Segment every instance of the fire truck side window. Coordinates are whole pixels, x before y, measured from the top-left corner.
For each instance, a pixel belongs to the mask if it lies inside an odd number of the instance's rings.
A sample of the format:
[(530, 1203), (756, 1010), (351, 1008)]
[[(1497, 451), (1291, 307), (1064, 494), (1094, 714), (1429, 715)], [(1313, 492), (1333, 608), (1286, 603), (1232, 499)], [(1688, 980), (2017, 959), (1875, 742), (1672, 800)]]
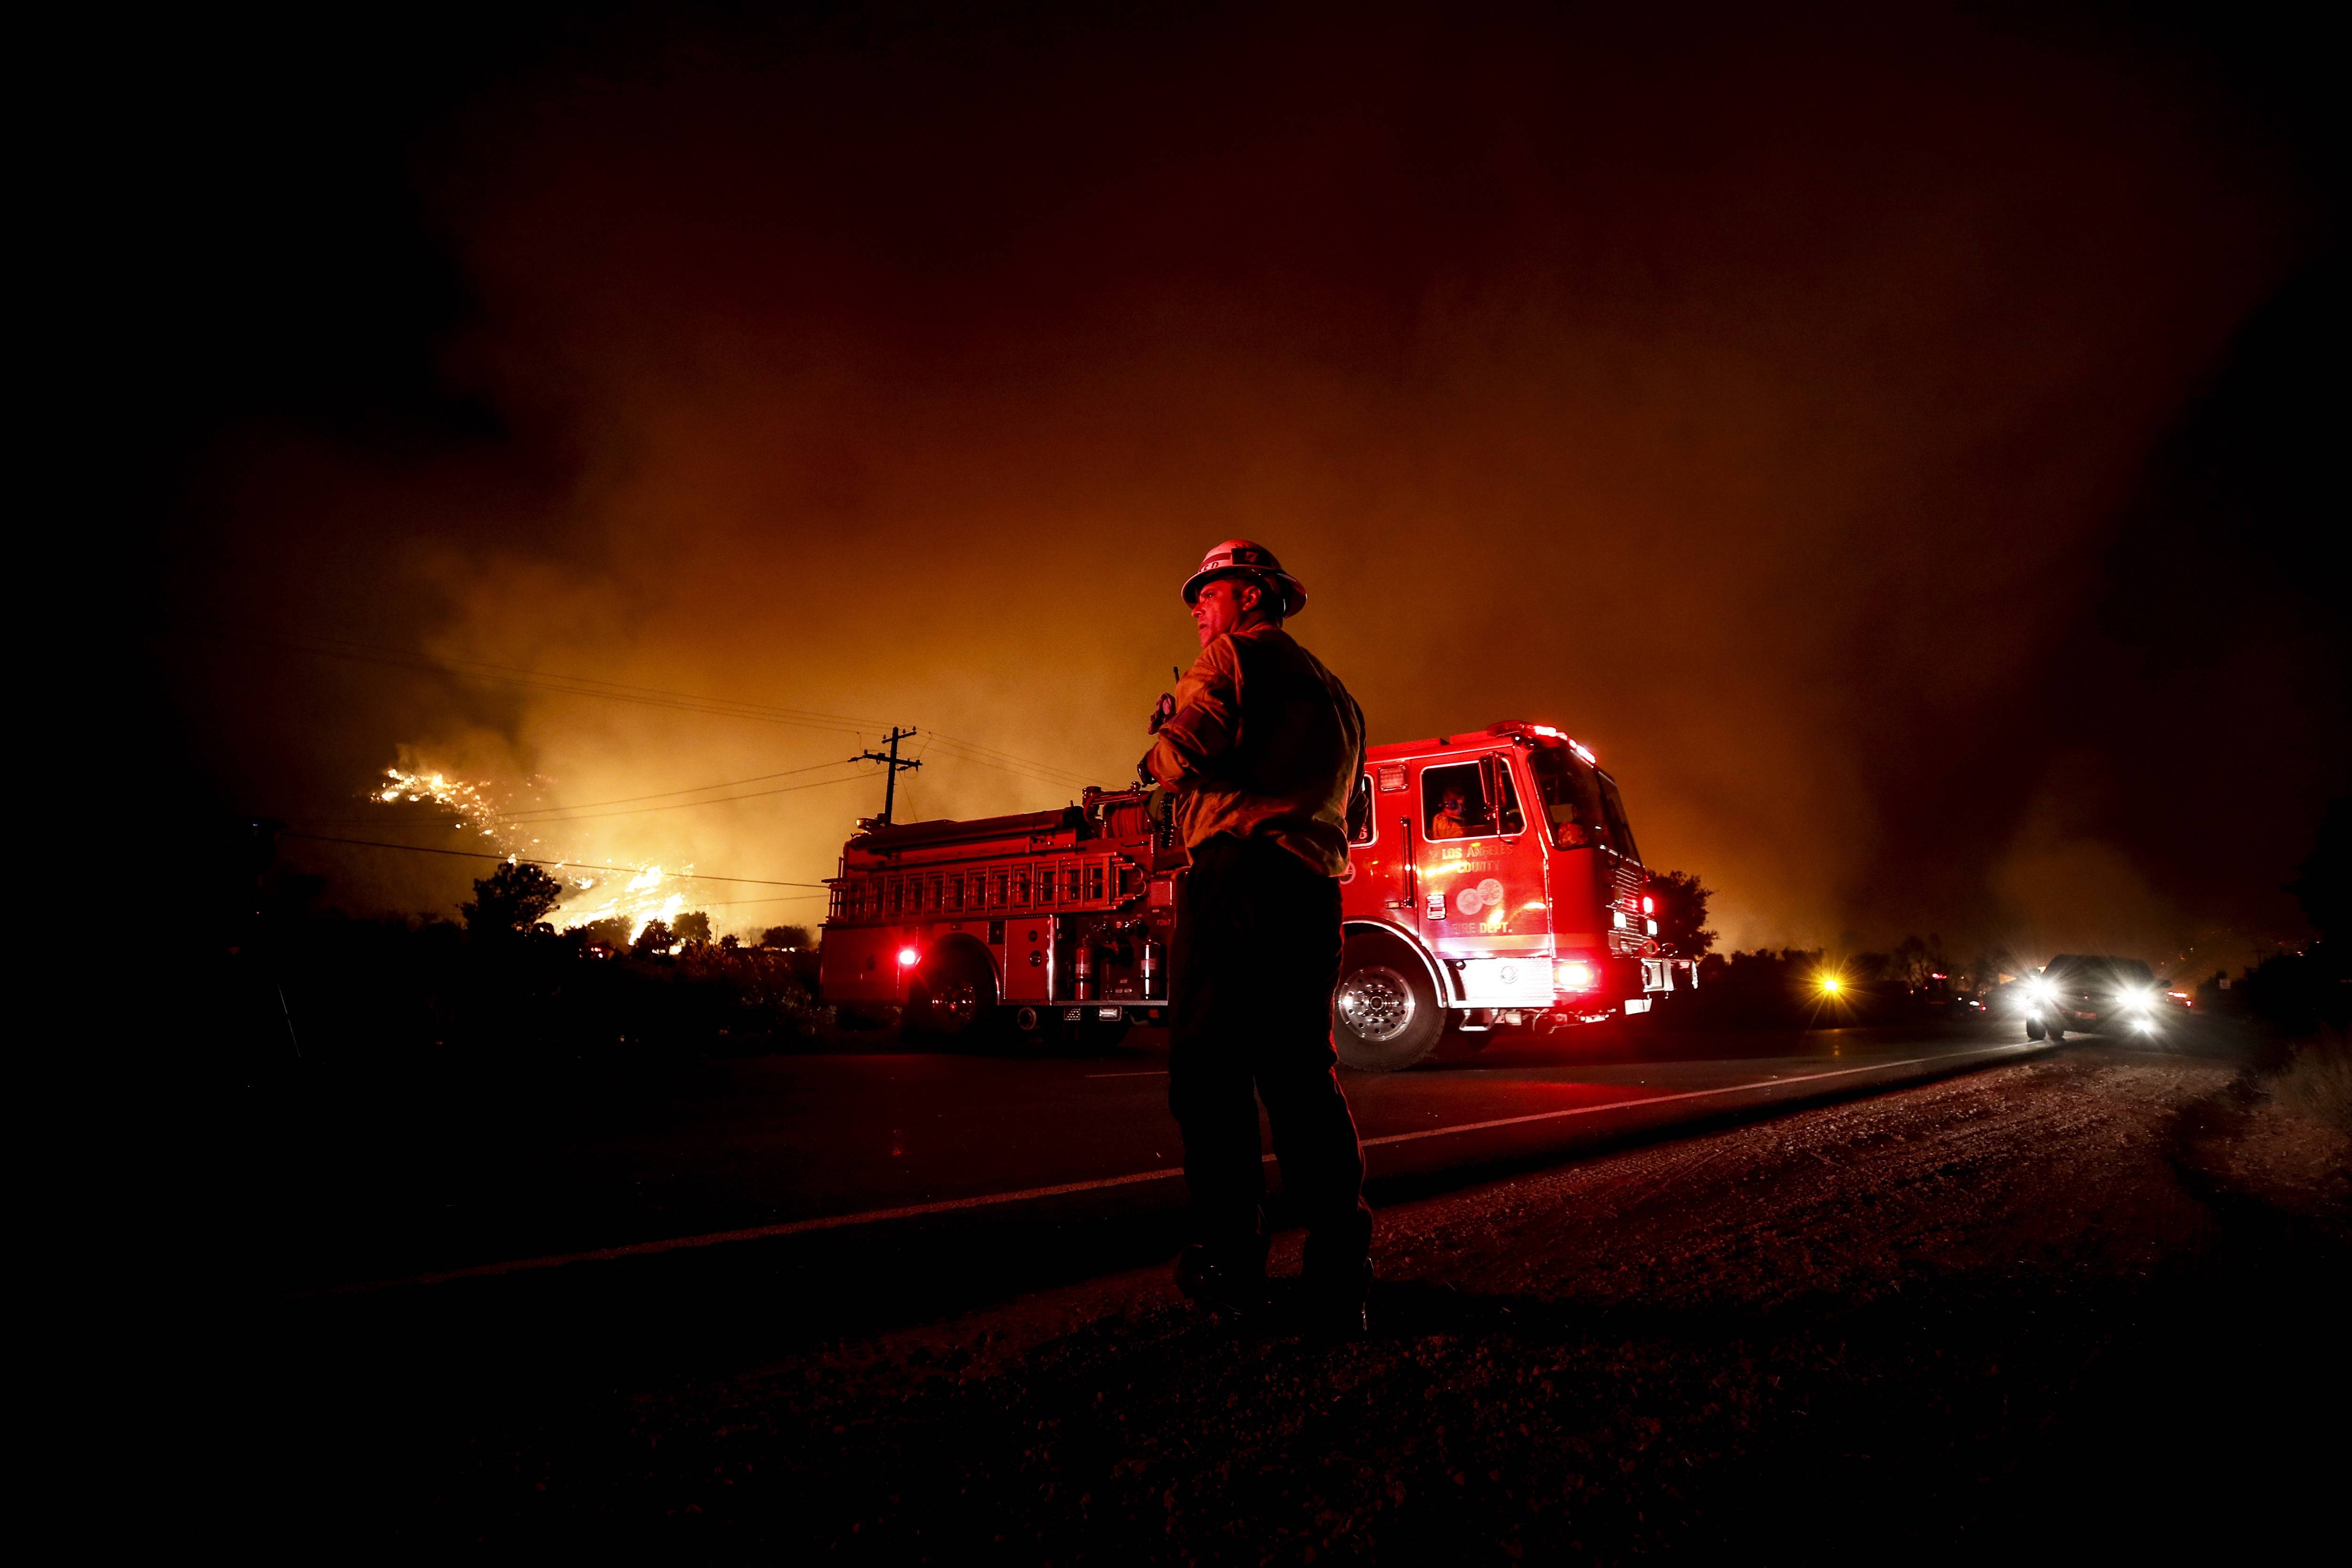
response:
[(1434, 841), (1494, 836), (1495, 829), (1486, 791), (1485, 768), (1477, 762), (1423, 768), (1422, 775), (1425, 837)]

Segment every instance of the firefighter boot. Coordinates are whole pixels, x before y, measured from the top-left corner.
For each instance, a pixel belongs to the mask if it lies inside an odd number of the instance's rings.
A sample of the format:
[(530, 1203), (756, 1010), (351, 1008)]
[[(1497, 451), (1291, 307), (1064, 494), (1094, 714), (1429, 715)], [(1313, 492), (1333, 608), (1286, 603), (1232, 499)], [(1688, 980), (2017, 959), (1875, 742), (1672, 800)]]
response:
[(1181, 1292), (1196, 1305), (1234, 1322), (1254, 1321), (1265, 1311), (1268, 1300), (1262, 1248), (1255, 1258), (1214, 1256), (1206, 1247), (1186, 1246), (1176, 1262), (1175, 1281)]

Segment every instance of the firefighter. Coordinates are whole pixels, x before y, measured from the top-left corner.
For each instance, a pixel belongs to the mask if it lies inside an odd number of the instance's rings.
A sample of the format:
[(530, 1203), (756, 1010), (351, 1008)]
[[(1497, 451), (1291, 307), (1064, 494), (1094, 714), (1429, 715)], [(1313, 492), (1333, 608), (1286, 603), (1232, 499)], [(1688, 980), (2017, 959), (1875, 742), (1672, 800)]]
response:
[(1341, 950), (1339, 877), (1347, 869), (1351, 815), (1370, 812), (1353, 787), (1364, 766), (1362, 712), (1342, 684), (1284, 629), (1307, 599), (1303, 586), (1262, 545), (1238, 539), (1215, 546), (1183, 587), (1202, 649), (1178, 689), (1139, 770), (1169, 789), (1191, 862), (1180, 893), (1171, 973), (1171, 1108), (1181, 1128), (1195, 1242), (1179, 1258), (1177, 1285), (1192, 1300), (1233, 1318), (1247, 1318), (1268, 1304), (1257, 1100), (1265, 1102), (1285, 1187), (1309, 1228), (1298, 1301), (1328, 1327), (1361, 1331), (1370, 1278), (1370, 1212), (1361, 1200), (1363, 1164), (1357, 1131), (1336, 1075), (1328, 1012)]
[(1447, 788), (1442, 794), (1440, 809), (1433, 817), (1427, 836), (1431, 840), (1457, 839), (1469, 836), (1470, 826), (1465, 792), (1458, 788)]

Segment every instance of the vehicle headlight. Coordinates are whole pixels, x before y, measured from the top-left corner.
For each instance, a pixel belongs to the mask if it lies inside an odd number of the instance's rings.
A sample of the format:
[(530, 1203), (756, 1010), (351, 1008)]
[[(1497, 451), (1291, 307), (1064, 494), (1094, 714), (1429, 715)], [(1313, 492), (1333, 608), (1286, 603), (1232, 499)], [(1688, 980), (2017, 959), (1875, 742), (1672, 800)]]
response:
[(2154, 995), (2151, 991), (2144, 989), (2132, 989), (2123, 992), (2119, 997), (2120, 1004), (2124, 1008), (2133, 1010), (2145, 1010), (2153, 1005)]
[(2026, 994), (2030, 1001), (2040, 1003), (2047, 1003), (2054, 999), (2055, 989), (2048, 980), (2038, 977), (2026, 982)]

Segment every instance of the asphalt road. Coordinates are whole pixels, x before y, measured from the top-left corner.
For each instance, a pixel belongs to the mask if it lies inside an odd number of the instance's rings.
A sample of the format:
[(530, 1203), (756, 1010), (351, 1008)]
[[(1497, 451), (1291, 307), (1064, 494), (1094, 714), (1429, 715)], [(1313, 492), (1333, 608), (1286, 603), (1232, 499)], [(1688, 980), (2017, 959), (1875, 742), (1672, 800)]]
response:
[[(1175, 1300), (1164, 1265), (1180, 1235), (1181, 1182), (1137, 1154), (1165, 1124), (1151, 1042), (1115, 1057), (1039, 1060), (880, 1055), (708, 1064), (679, 1079), (435, 1129), (412, 1098), (369, 1096), (381, 1118), (317, 1125), (316, 1144), (267, 1148), (281, 1205), (260, 1240), (378, 1268), (394, 1245), (487, 1262), (243, 1298), (225, 1312), (152, 1311), (184, 1282), (138, 1292), (140, 1338), (166, 1370), (164, 1450), (193, 1455), (182, 1511), (251, 1535), (446, 1542), (641, 1541), (672, 1555), (992, 1558), (1222, 1561), (1234, 1542), (1311, 1542), (1332, 1559), (1549, 1560), (1758, 1540), (1788, 1547), (2042, 1543), (2052, 1517), (2067, 1542), (2242, 1544), (2249, 1496), (2267, 1537), (2305, 1534), (2325, 1504), (2318, 1451), (2293, 1440), (2341, 1402), (2314, 1384), (2333, 1343), (2326, 1281), (2341, 1273), (2340, 1133), (2290, 1125), (2218, 1037), (2025, 1047), (2001, 1028), (1594, 1041), (1583, 1056), (1510, 1041), (1470, 1065), (1349, 1082), (1370, 1146), (1382, 1274), (1369, 1342), (1231, 1333)], [(596, 1262), (513, 1243), (618, 1232), (656, 1244)], [(760, 1205), (798, 1207), (732, 1243), (677, 1246)], [(1836, 1508), (1803, 1501), (1828, 1477)]]
[[(595, 1263), (759, 1247), (848, 1255), (877, 1243), (932, 1247), (946, 1231), (1000, 1258), (1003, 1284), (1024, 1285), (1012, 1257), (1034, 1251), (1052, 1279), (1163, 1257), (1177, 1242), (1183, 1192), (1161, 1041), (1140, 1030), (1118, 1052), (1080, 1057), (896, 1054), (771, 1057), (701, 1065), (691, 1076), (571, 1108), (490, 1110), (471, 1124), (304, 1111), (307, 1141), (262, 1170), (248, 1249), (258, 1277), (278, 1294), (412, 1288), (525, 1273), (577, 1274)], [(1393, 1201), (1675, 1129), (2016, 1059), (2034, 1052), (2010, 1026), (1978, 1021), (1898, 1028), (1694, 1036), (1504, 1037), (1467, 1062), (1390, 1075), (1342, 1074), (1366, 1149), (1373, 1202)]]

